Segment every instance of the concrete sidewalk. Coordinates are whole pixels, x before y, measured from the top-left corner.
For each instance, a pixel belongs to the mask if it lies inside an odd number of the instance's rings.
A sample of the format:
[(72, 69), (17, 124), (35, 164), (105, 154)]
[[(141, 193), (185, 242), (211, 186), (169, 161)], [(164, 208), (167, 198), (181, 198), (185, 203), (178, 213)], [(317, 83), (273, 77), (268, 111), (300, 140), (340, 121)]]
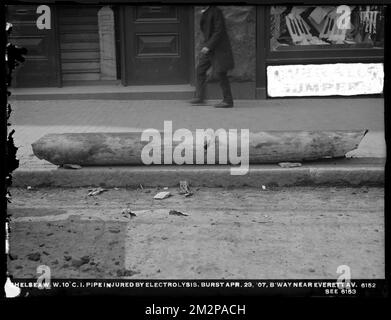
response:
[[(15, 174), (15, 178), (20, 174), (33, 171), (38, 172), (56, 169), (54, 165), (36, 158), (32, 152), (31, 143), (48, 133), (95, 132), (121, 132), (137, 129), (153, 128), (162, 129), (164, 120), (172, 121), (173, 129), (186, 128), (190, 130), (212, 128), (239, 129), (244, 128), (253, 131), (280, 130), (344, 130), (368, 128), (369, 132), (362, 141), (358, 149), (347, 155), (352, 157), (367, 158), (367, 164), (373, 165), (372, 158), (385, 158), (386, 152), (384, 136), (384, 100), (380, 98), (321, 98), (315, 99), (242, 100), (237, 100), (234, 109), (216, 109), (211, 106), (215, 101), (211, 101), (211, 105), (194, 107), (188, 105), (185, 101), (173, 100), (76, 100), (12, 101), (11, 129), (15, 129), (15, 144), (19, 147), (18, 154), (20, 161), (20, 167)], [(18, 183), (16, 178), (14, 183)]]

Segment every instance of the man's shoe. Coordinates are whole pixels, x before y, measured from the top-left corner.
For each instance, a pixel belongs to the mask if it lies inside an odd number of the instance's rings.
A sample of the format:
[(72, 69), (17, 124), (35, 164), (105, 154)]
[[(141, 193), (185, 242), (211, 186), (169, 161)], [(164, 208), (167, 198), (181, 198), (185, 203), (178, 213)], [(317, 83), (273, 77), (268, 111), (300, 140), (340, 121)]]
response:
[(207, 104), (205, 102), (205, 100), (199, 98), (195, 98), (191, 100), (190, 99), (190, 104), (195, 105), (203, 105)]
[(232, 108), (233, 106), (233, 102), (227, 102), (223, 101), (213, 106), (216, 108)]

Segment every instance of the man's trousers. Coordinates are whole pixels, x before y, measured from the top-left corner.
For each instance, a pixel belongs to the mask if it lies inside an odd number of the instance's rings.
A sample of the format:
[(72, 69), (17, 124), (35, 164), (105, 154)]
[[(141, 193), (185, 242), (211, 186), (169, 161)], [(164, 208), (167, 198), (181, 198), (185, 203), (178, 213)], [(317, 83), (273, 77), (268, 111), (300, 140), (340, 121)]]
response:
[[(207, 77), (207, 70), (211, 67), (212, 63), (211, 58), (209, 53), (207, 54), (200, 53), (199, 62), (196, 69), (196, 97), (204, 101), (205, 97)], [(223, 101), (228, 103), (232, 103), (233, 101), (229, 80), (226, 71), (222, 72), (218, 72), (217, 75), (219, 82), (223, 95)]]

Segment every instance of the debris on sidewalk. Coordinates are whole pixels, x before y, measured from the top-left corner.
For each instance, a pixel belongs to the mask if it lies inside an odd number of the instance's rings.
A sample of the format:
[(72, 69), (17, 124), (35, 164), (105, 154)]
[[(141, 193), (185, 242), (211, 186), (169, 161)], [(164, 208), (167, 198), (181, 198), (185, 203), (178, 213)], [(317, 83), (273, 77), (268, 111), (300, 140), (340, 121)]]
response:
[(129, 277), (137, 274), (141, 272), (125, 269), (118, 269), (116, 272), (118, 277)]
[(129, 217), (129, 218), (137, 216), (136, 215), (136, 214), (132, 212), (131, 211), (129, 208), (122, 209), (122, 212), (121, 212), (123, 216)]
[(262, 185), (261, 188), (262, 190), (266, 190), (266, 186), (264, 185)]
[(277, 164), (279, 165), (279, 166), (283, 168), (287, 168), (300, 167), (302, 166), (302, 164), (297, 162), (296, 163), (292, 162), (281, 162)]
[(108, 190), (106, 189), (104, 189), (100, 187), (100, 188), (95, 189), (91, 189), (87, 190), (91, 192), (88, 193), (88, 196), (95, 196), (100, 194)]
[(9, 255), (8, 255), (11, 260), (17, 260), (18, 258), (18, 256), (13, 254), (9, 253)]
[(185, 214), (179, 211), (174, 210), (170, 210), (169, 213), (169, 215), (184, 216), (188, 216), (188, 214)]
[(184, 194), (185, 197), (188, 197), (192, 195), (193, 194), (190, 190), (189, 183), (186, 181), (180, 181), (179, 184), (179, 190), (180, 188), (179, 192), (180, 194)]
[(155, 195), (154, 198), (155, 199), (161, 200), (167, 198), (171, 196), (171, 193), (167, 191), (162, 191), (164, 192), (160, 192)]
[(64, 164), (60, 166), (60, 168), (67, 169), (79, 169), (83, 168), (79, 165), (73, 164)]
[(145, 187), (141, 184), (139, 184), (138, 188), (137, 186), (137, 191), (139, 190), (144, 193), (150, 193), (151, 191), (151, 190), (144, 188)]
[(31, 186), (27, 186), (27, 190), (32, 190), (32, 187)]
[(31, 253), (27, 255), (27, 258), (32, 261), (39, 261), (41, 258), (41, 254), (37, 252), (35, 253)]
[(89, 263), (90, 259), (90, 257), (88, 256), (84, 256), (79, 259), (72, 259), (71, 264), (74, 267), (78, 268), (85, 264)]

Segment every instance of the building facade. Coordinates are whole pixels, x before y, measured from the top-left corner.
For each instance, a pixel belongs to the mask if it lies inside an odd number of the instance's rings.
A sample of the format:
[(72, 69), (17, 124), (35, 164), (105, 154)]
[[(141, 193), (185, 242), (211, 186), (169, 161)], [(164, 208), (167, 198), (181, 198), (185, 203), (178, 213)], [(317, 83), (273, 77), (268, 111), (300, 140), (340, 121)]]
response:
[[(58, 87), (93, 84), (113, 84), (126, 86), (194, 84), (194, 71), (202, 40), (199, 28), (200, 6), (139, 6), (117, 5), (108, 6), (88, 5), (67, 6), (51, 5), (47, 6), (29, 5), (9, 5), (7, 9), (7, 20), (13, 24), (12, 42), (29, 49), (26, 61), (17, 71), (13, 85), (17, 87)], [(382, 81), (381, 68), (384, 58), (384, 7), (379, 6), (220, 6), (224, 14), (234, 54), (235, 66), (230, 75), (235, 96), (239, 98), (266, 98), (272, 96), (273, 86), (287, 78), (287, 76), (312, 79), (318, 68), (312, 66), (311, 73), (296, 67), (308, 65), (337, 65), (336, 69), (328, 68), (318, 72), (320, 78), (326, 79), (328, 69), (331, 77), (337, 78), (334, 73), (354, 73), (352, 79), (363, 72)], [(314, 87), (304, 83), (300, 89), (311, 88), (310, 95), (321, 95), (331, 84)], [(364, 71), (339, 65), (354, 63), (368, 65)], [(37, 21), (44, 13), (46, 18), (39, 27)], [(284, 83), (288, 93), (297, 90)], [(347, 90), (352, 84), (341, 83), (340, 87)], [(285, 72), (285, 79), (280, 77)]]

